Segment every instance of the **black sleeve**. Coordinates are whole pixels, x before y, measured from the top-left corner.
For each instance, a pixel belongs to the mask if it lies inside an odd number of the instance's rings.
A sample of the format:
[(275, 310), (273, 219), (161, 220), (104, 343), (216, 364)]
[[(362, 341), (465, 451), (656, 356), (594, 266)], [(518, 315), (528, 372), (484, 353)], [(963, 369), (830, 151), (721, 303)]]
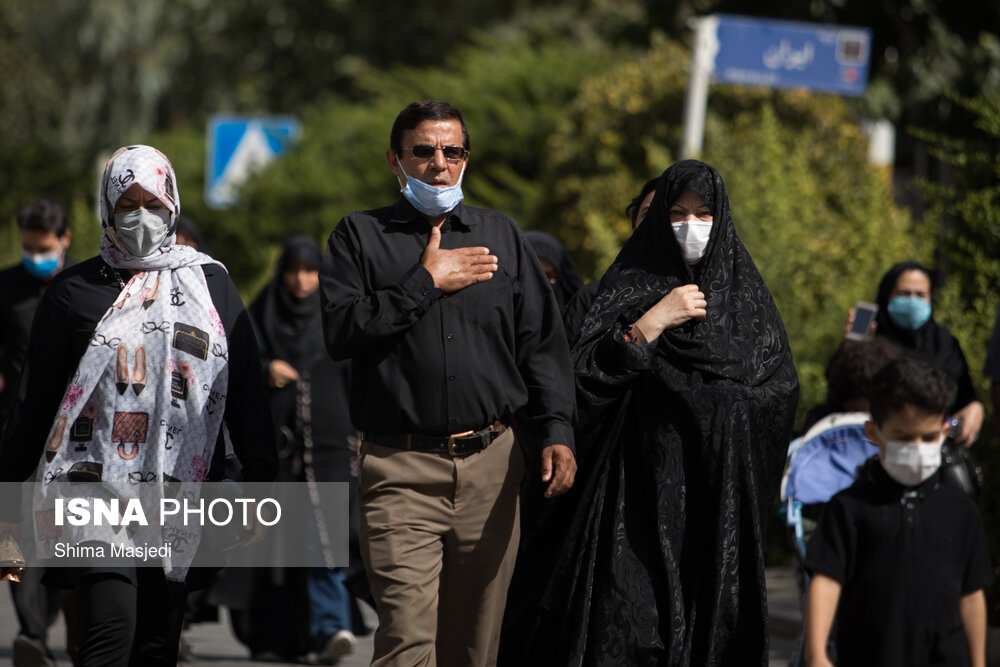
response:
[(972, 381), (968, 364), (965, 356), (956, 339), (955, 344), (955, 348), (960, 361), (961, 373), (958, 379), (957, 395), (954, 404), (953, 410), (961, 409), (973, 402), (978, 400)]
[[(0, 448), (0, 482), (22, 482), (32, 477), (41, 458), (43, 449), (68, 381), (79, 359), (74, 354), (68, 318), (70, 296), (68, 292), (50, 288), (45, 294), (35, 315), (27, 356)], [(19, 504), (9, 503), (0, 508), (0, 521), (18, 522), (20, 513)]]
[(434, 302), (442, 297), (443, 291), (434, 287), (432, 276), (419, 262), (409, 269), (398, 282), (380, 289), (373, 289), (366, 284), (361, 268), (361, 244), (347, 217), (341, 220), (329, 238), (320, 273), (320, 284), (324, 334), (329, 353), (336, 360), (347, 359), (372, 348), (380, 342), (412, 327)]
[(563, 444), (575, 450), (572, 424), (575, 405), (572, 366), (558, 304), (539, 263), (525, 241), (521, 239), (515, 296), (516, 358), (519, 372), (528, 390), (529, 398), (527, 410), (540, 434), (542, 447), (552, 444)]
[(970, 526), (966, 533), (969, 537), (969, 543), (966, 551), (968, 555), (962, 585), (962, 594), (965, 595), (987, 587), (992, 581), (992, 571), (987, 550), (983, 524), (977, 508), (970, 501)]
[(848, 579), (855, 547), (855, 535), (844, 499), (839, 494), (831, 500), (821, 516), (816, 529), (809, 541), (804, 566), (809, 574), (819, 573), (829, 577), (843, 585)]
[(601, 418), (605, 410), (617, 402), (637, 376), (649, 370), (655, 343), (642, 343), (626, 340), (626, 334), (631, 325), (616, 324), (600, 336), (574, 348), (577, 400), (582, 422), (588, 423)]
[(260, 354), (250, 318), (232, 281), (226, 272), (220, 268), (206, 266), (205, 273), (212, 298), (226, 330), (229, 347), (228, 371), (229, 378), (224, 420), (232, 442), (234, 451), (242, 467), (243, 480), (249, 482), (273, 481), (278, 471), (278, 459), (270, 408), (264, 378)]
[(0, 450), (0, 482), (23, 482), (32, 475), (42, 455), (45, 443), (70, 377), (75, 370), (78, 359), (74, 354), (68, 319), (70, 297), (68, 292), (60, 289), (50, 289), (45, 293), (34, 318), (27, 356)]

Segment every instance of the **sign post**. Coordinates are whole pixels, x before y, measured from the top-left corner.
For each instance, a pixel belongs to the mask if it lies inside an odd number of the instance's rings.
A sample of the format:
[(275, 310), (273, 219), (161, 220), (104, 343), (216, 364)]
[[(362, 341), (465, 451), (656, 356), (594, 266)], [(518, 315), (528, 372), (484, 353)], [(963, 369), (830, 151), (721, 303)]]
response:
[(695, 157), (701, 152), (709, 77), (718, 82), (778, 88), (806, 89), (820, 92), (852, 96), (863, 95), (866, 87), (871, 49), (871, 31), (864, 28), (768, 20), (721, 14), (693, 20), (695, 34), (685, 116), (684, 138), (681, 152), (684, 157)]

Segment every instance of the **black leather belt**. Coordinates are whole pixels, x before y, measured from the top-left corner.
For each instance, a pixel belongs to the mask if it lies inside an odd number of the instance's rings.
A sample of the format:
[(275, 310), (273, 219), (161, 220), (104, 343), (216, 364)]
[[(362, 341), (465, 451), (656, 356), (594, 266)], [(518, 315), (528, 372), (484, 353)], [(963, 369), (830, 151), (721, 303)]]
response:
[(508, 426), (499, 421), (492, 425), (479, 431), (468, 431), (447, 436), (431, 436), (416, 434), (394, 434), (372, 433), (366, 432), (363, 437), (365, 442), (410, 451), (445, 453), (453, 457), (466, 455), (478, 452), (484, 449), (507, 430)]

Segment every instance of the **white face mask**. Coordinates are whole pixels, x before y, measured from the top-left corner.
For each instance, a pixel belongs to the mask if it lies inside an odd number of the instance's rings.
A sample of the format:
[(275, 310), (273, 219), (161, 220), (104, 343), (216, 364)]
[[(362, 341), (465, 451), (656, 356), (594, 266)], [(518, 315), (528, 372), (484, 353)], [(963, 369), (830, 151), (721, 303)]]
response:
[(689, 265), (696, 264), (704, 255), (710, 238), (713, 222), (696, 220), (694, 221), (672, 222), (672, 227), (685, 259)]
[(880, 459), (884, 469), (890, 477), (902, 485), (908, 487), (916, 486), (930, 477), (941, 467), (941, 449), (944, 439), (943, 435), (935, 442), (907, 442), (884, 440), (886, 445), (884, 455), (880, 453)]
[(155, 251), (162, 243), (168, 234), (170, 217), (170, 211), (165, 209), (151, 210), (141, 208), (134, 211), (114, 214), (115, 234), (127, 253), (135, 257), (146, 257)]

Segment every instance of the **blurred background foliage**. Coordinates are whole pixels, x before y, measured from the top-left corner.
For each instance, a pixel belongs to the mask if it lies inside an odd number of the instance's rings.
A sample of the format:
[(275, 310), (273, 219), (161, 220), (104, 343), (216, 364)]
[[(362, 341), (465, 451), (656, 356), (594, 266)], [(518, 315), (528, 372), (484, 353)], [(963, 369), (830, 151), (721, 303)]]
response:
[[(874, 40), (869, 90), (861, 99), (716, 85), (711, 88), (703, 158), (717, 167), (727, 183), (738, 232), (758, 264), (786, 322), (802, 383), (800, 414), (825, 397), (824, 366), (840, 338), (846, 312), (858, 299), (873, 300), (879, 277), (894, 262), (914, 257), (938, 269), (935, 314), (962, 342), (984, 402), (989, 388), (980, 373), (1000, 288), (1000, 4), (986, 0), (957, 3), (849, 0), (676, 0), (514, 0), (504, 3), (458, 0), (429, 3), (344, 0), (48, 0), (0, 0), (0, 120), (0, 261), (18, 261), (14, 212), (38, 195), (56, 198), (70, 209), (76, 257), (93, 255), (99, 234), (93, 195), (104, 159), (119, 145), (140, 141), (160, 147), (175, 163), (184, 213), (197, 221), (216, 256), (226, 263), (247, 301), (267, 279), (283, 238), (301, 232), (323, 241), (345, 212), (390, 203), (398, 191), (384, 158), (391, 121), (406, 103), (426, 97), (444, 98), (464, 111), (473, 151), (463, 187), (470, 204), (506, 210), (526, 228), (545, 229), (564, 242), (588, 279), (599, 278), (631, 230), (623, 209), (644, 183), (678, 158), (690, 41), (689, 18), (719, 12), (870, 27)], [(219, 211), (205, 206), (206, 122), (215, 114), (296, 114), (303, 122), (302, 140), (292, 152), (246, 183), (237, 206)], [(898, 130), (895, 170), (871, 168), (861, 122), (879, 116), (893, 120)], [(1000, 478), (1000, 451), (989, 404), (986, 430), (977, 449), (989, 482)], [(986, 508), (995, 560), (1000, 554), (1000, 512), (990, 493)]]

